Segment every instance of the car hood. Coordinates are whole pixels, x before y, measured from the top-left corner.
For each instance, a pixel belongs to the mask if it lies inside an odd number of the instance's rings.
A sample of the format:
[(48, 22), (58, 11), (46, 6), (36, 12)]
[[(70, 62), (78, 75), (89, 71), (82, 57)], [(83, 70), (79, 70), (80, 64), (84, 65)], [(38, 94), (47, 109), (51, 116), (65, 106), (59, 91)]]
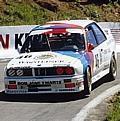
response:
[(82, 65), (81, 62), (80, 57), (81, 59), (81, 54), (77, 52), (69, 51), (57, 51), (55, 52), (47, 51), (45, 52), (34, 52), (21, 54), (17, 57), (13, 59), (8, 63), (7, 68), (16, 67), (48, 67), (63, 66), (72, 66), (77, 67)]

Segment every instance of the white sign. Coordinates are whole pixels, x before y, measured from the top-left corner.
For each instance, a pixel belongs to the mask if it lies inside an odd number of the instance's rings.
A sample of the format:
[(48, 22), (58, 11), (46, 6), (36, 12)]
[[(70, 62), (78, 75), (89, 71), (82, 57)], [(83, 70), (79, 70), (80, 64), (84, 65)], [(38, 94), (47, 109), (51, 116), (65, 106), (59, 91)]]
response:
[(15, 54), (18, 54), (17, 50), (19, 46), (22, 46), (25, 40), (25, 39), (30, 31), (32, 29), (36, 26), (38, 25), (24, 25), (22, 26), (1, 26), (0, 29), (0, 59), (7, 58), (11, 58), (15, 56), (17, 55)]

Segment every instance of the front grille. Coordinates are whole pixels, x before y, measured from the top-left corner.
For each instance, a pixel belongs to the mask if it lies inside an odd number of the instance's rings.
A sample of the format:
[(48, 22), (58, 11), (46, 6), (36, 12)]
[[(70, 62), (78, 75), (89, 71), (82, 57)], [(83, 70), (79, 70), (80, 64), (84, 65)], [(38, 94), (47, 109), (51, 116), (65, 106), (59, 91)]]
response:
[(23, 69), (23, 76), (33, 76), (32, 73), (32, 68), (25, 68), (27, 69)]
[(50, 67), (52, 68), (35, 68), (35, 76), (48, 76), (57, 75), (54, 67)]

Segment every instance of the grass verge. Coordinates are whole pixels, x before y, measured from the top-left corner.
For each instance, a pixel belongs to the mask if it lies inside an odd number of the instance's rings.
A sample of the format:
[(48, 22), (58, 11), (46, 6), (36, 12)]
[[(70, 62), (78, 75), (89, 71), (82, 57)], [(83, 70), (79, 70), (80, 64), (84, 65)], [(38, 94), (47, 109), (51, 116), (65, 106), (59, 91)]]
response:
[(120, 121), (120, 92), (113, 97), (112, 98), (109, 103), (110, 103), (108, 107), (108, 109), (107, 116), (105, 121)]

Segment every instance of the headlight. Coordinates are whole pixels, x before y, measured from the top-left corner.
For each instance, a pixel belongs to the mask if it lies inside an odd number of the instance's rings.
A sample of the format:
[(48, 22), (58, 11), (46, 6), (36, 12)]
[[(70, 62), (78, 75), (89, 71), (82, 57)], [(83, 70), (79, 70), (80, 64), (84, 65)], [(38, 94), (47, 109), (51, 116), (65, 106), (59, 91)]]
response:
[(8, 69), (6, 73), (8, 77), (9, 76), (15, 76), (16, 74), (15, 69)]
[(76, 72), (74, 72), (74, 68), (72, 67), (57, 67), (56, 69), (56, 73), (59, 75), (72, 75)]
[(8, 77), (9, 76), (23, 76), (23, 70), (19, 69), (8, 69), (6, 73)]
[(32, 68), (10, 68), (6, 70), (6, 75), (9, 76), (32, 76)]
[(17, 77), (18, 76), (22, 76), (23, 74), (23, 70), (20, 69), (16, 70)]

